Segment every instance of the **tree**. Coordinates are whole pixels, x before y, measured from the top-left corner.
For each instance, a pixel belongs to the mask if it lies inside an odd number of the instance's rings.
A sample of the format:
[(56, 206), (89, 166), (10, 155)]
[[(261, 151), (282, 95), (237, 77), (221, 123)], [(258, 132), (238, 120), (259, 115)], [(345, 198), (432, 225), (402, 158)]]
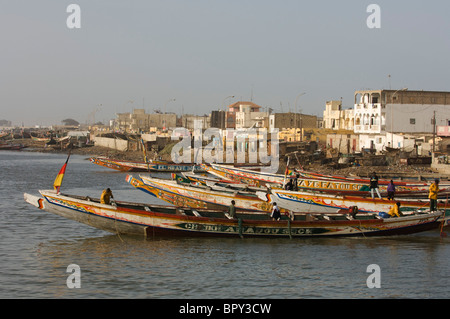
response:
[(66, 119), (62, 121), (63, 124), (67, 126), (78, 126), (79, 124), (80, 123), (75, 120), (71, 119)]

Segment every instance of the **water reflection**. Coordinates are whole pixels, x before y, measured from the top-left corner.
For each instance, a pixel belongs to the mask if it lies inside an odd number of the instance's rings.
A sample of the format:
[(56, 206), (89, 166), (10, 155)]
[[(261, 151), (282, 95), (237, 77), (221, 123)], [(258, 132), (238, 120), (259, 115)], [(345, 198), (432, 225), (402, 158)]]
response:
[[(412, 288), (422, 285), (430, 287), (431, 293), (449, 283), (448, 267), (443, 256), (449, 252), (439, 239), (431, 236), (414, 236), (409, 239), (360, 239), (350, 238), (336, 239), (276, 240), (254, 239), (192, 239), (186, 238), (164, 239), (150, 239), (112, 235), (100, 237), (65, 241), (51, 241), (40, 246), (37, 258), (41, 268), (48, 270), (47, 278), (55, 278), (59, 285), (46, 283), (48, 288), (60, 297), (67, 297), (75, 294), (78, 298), (126, 296), (132, 298), (321, 298), (352, 298), (418, 297), (423, 294)], [(82, 271), (82, 289), (75, 291), (65, 288), (66, 268), (71, 263), (79, 264)], [(370, 291), (365, 284), (368, 274), (366, 270), (368, 265), (374, 263), (380, 265), (383, 275), (383, 289)], [(435, 277), (437, 271), (439, 279)]]

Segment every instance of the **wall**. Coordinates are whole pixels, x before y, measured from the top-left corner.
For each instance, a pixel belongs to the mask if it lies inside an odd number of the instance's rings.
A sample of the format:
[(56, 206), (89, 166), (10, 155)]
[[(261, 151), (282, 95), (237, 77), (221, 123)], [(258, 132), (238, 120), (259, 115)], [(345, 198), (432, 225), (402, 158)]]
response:
[(115, 139), (111, 138), (100, 137), (94, 136), (93, 139), (95, 146), (100, 146), (109, 148), (114, 149), (120, 151), (124, 151), (128, 150), (128, 141), (126, 140)]
[(388, 104), (386, 107), (386, 132), (419, 133), (432, 133), (433, 129), (432, 120), (434, 115), (434, 111), (436, 111), (436, 125), (445, 125), (449, 112), (448, 113), (449, 106), (439, 105), (404, 104)]

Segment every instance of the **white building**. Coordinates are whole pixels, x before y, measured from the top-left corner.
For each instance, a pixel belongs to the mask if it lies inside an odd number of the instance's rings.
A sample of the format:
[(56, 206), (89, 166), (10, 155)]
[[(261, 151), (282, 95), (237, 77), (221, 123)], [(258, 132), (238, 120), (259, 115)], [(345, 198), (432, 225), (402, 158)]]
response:
[(235, 103), (228, 106), (228, 110), (227, 119), (233, 119), (234, 123), (231, 123), (229, 127), (233, 127), (237, 129), (243, 128), (260, 127), (264, 127), (264, 122), (268, 117), (269, 113), (261, 111), (262, 107), (252, 102), (239, 101)]
[(377, 151), (381, 151), (387, 147), (401, 148), (405, 147), (402, 141), (409, 140), (402, 137), (406, 134), (418, 136), (422, 135), (433, 134), (434, 126), (434, 117), (436, 120), (436, 124), (445, 123), (450, 116), (450, 92), (418, 91), (409, 91), (405, 89), (399, 90), (379, 90), (357, 91), (355, 93), (354, 115), (355, 123), (354, 129), (355, 133), (360, 134), (360, 138), (359, 145), (361, 149), (366, 148), (374, 149)]

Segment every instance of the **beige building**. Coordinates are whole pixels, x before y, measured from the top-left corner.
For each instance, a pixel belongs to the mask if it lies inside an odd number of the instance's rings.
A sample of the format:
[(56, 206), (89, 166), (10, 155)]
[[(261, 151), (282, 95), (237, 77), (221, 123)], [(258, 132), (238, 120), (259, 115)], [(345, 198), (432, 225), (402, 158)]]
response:
[(201, 128), (206, 129), (210, 127), (211, 117), (211, 115), (205, 115), (201, 116), (195, 115), (185, 114), (181, 116), (180, 121), (178, 126), (181, 127), (185, 128), (189, 130), (193, 130), (195, 125), (195, 121), (197, 121), (201, 124)]
[(325, 128), (336, 130), (354, 130), (354, 109), (342, 109), (342, 101), (338, 100), (333, 100), (328, 102), (327, 100), (325, 110), (323, 113), (323, 123)]
[(128, 132), (147, 132), (151, 130), (151, 128), (166, 129), (176, 127), (177, 115), (169, 113), (164, 114), (160, 113), (146, 114), (144, 109), (134, 109), (132, 113), (118, 113), (115, 121), (114, 122), (114, 128), (121, 131)]
[(304, 134), (303, 134), (306, 129), (310, 129), (317, 128), (317, 116), (308, 115), (299, 113), (292, 113), (277, 113), (269, 115), (269, 131), (273, 131), (275, 129), (279, 129), (279, 138), (286, 141), (304, 141)]
[(290, 113), (276, 113), (269, 115), (269, 129), (272, 130), (276, 128), (280, 130), (284, 130), (294, 128), (302, 129), (311, 128), (317, 128), (317, 116), (309, 115), (298, 113), (294, 113), (288, 112)]

